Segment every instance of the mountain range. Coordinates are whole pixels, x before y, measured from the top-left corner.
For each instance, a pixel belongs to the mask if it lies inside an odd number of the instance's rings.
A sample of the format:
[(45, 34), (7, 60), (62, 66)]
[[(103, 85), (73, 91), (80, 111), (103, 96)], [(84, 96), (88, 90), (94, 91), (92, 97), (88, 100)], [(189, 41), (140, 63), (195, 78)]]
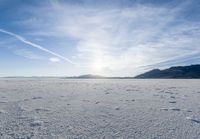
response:
[(134, 77), (108, 77), (97, 75), (88, 74), (79, 76), (67, 77), (64, 78), (71, 79), (147, 79), (151, 78), (170, 79), (170, 78), (175, 79), (187, 79), (200, 78), (200, 64), (196, 64), (196, 65), (185, 66), (181, 66), (171, 67), (167, 69), (162, 70), (158, 69), (154, 69), (150, 71), (144, 73), (136, 76)]
[(2, 77), (5, 78), (53, 78), (70, 79), (194, 79), (199, 78), (200, 80), (200, 64), (195, 64), (197, 65), (182, 66), (178, 66), (172, 67), (165, 69), (162, 70), (158, 69), (154, 69), (144, 73), (136, 76), (134, 78), (133, 76), (127, 77), (109, 77), (97, 75), (89, 74), (77, 76), (66, 77), (42, 76), (33, 76), (29, 77), (23, 76), (14, 76)]
[(192, 65), (188, 66), (179, 66), (173, 67), (166, 69), (162, 70), (158, 69), (154, 69), (145, 73), (141, 74), (136, 76), (135, 78), (141, 79), (154, 78), (168, 78), (166, 79), (173, 78), (171, 79), (175, 78), (179, 79), (183, 78), (181, 79), (197, 78), (200, 78), (200, 65)]

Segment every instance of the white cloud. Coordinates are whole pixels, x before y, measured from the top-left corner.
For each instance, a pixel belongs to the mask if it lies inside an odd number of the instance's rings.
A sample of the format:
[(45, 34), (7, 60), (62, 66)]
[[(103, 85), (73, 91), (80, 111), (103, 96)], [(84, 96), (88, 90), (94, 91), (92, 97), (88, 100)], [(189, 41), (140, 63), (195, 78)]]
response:
[[(174, 61), (179, 60), (182, 58), (186, 58), (200, 52), (200, 47), (198, 46), (200, 42), (200, 27), (199, 23), (185, 20), (186, 19), (180, 17), (180, 13), (184, 10), (187, 5), (187, 3), (182, 4), (174, 8), (160, 6), (160, 7), (145, 5), (138, 5), (128, 8), (115, 8), (107, 9), (99, 8), (95, 9), (91, 7), (84, 8), (79, 6), (70, 6), (58, 3), (52, 3), (51, 7), (42, 7), (38, 9), (38, 13), (33, 13), (38, 20), (32, 26), (42, 26), (44, 30), (38, 30), (38, 35), (50, 35), (70, 37), (77, 41), (76, 50), (73, 54), (79, 64), (83, 67), (88, 68), (88, 72), (107, 75), (120, 75), (124, 76), (129, 75), (133, 75), (137, 73), (139, 68), (148, 65), (155, 65), (160, 62), (164, 63), (169, 60)], [(37, 32), (33, 32), (34, 35), (37, 35)], [(47, 23), (47, 18), (49, 22)]]
[(45, 48), (42, 46), (34, 43), (28, 40), (23, 37), (12, 32), (10, 32), (0, 28), (0, 32), (1, 32), (14, 37), (20, 41), (30, 46), (38, 49), (45, 52), (58, 57), (61, 58), (61, 59), (66, 61), (72, 64), (76, 64), (67, 58), (57, 53)]
[(60, 59), (56, 57), (53, 57), (49, 58), (50, 61), (54, 63), (56, 63), (60, 62)]

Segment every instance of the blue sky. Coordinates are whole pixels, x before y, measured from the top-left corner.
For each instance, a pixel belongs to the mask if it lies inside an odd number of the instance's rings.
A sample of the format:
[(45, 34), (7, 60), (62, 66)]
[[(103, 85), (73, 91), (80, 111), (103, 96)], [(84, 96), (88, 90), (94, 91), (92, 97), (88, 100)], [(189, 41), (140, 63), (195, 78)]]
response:
[(69, 76), (85, 74), (98, 74), (108, 76), (133, 76), (153, 68), (166, 68), (170, 66), (196, 64), (200, 63), (200, 0), (103, 0), (10, 0), (0, 0), (0, 76)]

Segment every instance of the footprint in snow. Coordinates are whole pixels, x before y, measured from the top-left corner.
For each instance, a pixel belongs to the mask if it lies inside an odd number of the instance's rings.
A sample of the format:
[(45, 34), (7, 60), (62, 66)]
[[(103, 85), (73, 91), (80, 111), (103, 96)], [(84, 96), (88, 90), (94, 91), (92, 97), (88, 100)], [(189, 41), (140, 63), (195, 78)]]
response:
[(31, 99), (44, 99), (41, 97), (34, 97)]
[(167, 87), (170, 89), (176, 89), (176, 87)]
[(193, 112), (191, 110), (187, 110), (186, 112)]
[(169, 101), (169, 103), (176, 103), (176, 101)]
[(133, 89), (129, 89), (125, 90), (128, 92), (135, 91)]
[(25, 119), (29, 117), (22, 115), (17, 118), (19, 119)]
[(200, 124), (200, 120), (195, 119), (191, 117), (186, 117), (186, 119), (196, 123)]
[(176, 108), (171, 108), (170, 110), (176, 111), (180, 111), (182, 109)]
[(168, 111), (168, 109), (166, 108), (162, 108), (159, 110)]
[(35, 111), (38, 112), (46, 112), (50, 111), (50, 110), (42, 108), (36, 108)]
[(166, 91), (165, 93), (169, 94), (173, 94), (173, 92)]
[(192, 112), (192, 110), (186, 109), (182, 109), (187, 112)]
[(25, 99), (22, 101), (29, 101), (29, 99)]
[(161, 99), (165, 99), (166, 97), (162, 95), (160, 95), (160, 97)]
[(162, 93), (166, 91), (162, 90), (157, 93)]
[(2, 114), (7, 113), (3, 110), (0, 110), (0, 114)]
[(84, 102), (91, 102), (88, 100), (81, 100)]
[(171, 96), (169, 97), (175, 99), (175, 96)]
[(162, 90), (160, 88), (156, 88), (155, 90)]
[(72, 126), (68, 125), (67, 128), (68, 130), (72, 130), (74, 128)]
[(42, 125), (44, 122), (39, 120), (35, 120), (29, 124), (31, 125), (29, 126), (33, 127), (42, 126)]

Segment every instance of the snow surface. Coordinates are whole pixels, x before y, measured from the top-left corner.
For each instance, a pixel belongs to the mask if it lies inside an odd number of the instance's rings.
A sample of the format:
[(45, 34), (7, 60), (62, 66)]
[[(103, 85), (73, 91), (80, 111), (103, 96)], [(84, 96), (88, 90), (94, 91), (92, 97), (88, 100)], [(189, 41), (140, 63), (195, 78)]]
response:
[(155, 80), (151, 79), (145, 80), (109, 80), (93, 79), (89, 80), (85, 79), (80, 80), (50, 79), (0, 79), (0, 139), (200, 139), (200, 80)]

